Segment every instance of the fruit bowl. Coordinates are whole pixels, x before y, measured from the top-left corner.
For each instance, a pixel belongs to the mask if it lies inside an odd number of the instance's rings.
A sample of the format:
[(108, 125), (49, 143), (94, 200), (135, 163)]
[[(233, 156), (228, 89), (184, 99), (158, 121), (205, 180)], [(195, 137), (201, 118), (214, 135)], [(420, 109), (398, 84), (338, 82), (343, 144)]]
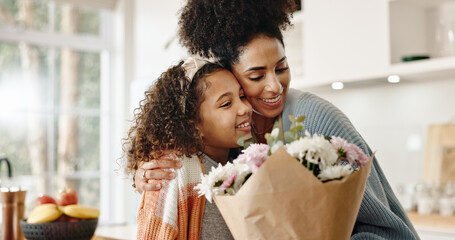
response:
[(20, 223), (24, 236), (28, 240), (52, 240), (57, 239), (74, 240), (91, 239), (95, 232), (97, 225), (98, 221), (97, 217), (93, 219), (81, 219), (77, 221), (71, 222), (60, 222), (38, 223), (27, 223), (26, 219), (22, 219)]

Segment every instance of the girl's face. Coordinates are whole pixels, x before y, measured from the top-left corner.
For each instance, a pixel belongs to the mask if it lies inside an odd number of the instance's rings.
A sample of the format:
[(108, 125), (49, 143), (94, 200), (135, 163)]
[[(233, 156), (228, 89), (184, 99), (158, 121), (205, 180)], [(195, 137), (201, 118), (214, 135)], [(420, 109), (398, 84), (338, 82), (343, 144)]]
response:
[(207, 87), (204, 94), (204, 99), (200, 106), (199, 111), (200, 120), (197, 126), (202, 136), (205, 148), (204, 152), (210, 152), (222, 149), (238, 147), (237, 140), (242, 137), (251, 138), (251, 128), (250, 124), (251, 120), (252, 108), (246, 98), (243, 90), (231, 72), (225, 69), (209, 74), (205, 79)]
[(232, 66), (233, 72), (243, 88), (248, 99), (254, 110), (268, 118), (273, 118), (279, 115), (283, 110), (286, 97), (290, 81), (290, 70), (286, 59), (284, 47), (278, 39), (264, 36), (260, 36), (255, 38), (244, 47), (237, 63)]

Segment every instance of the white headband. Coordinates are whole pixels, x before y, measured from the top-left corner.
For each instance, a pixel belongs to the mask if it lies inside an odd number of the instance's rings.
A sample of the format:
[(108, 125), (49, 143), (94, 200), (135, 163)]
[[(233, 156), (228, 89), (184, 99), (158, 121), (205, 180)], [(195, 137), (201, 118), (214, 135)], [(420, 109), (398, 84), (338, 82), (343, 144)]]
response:
[[(181, 88), (183, 91), (186, 83), (188, 83), (188, 87), (190, 85), (193, 80), (194, 77), (198, 70), (199, 70), (205, 65), (209, 63), (213, 63), (213, 61), (208, 59), (201, 58), (201, 57), (200, 57), (195, 56), (187, 58), (184, 63), (183, 62), (182, 67), (185, 71), (185, 76), (187, 77), (183, 79), (179, 79)], [(185, 105), (187, 94), (185, 96), (185, 94), (181, 96), (180, 103), (184, 113), (185, 111)]]

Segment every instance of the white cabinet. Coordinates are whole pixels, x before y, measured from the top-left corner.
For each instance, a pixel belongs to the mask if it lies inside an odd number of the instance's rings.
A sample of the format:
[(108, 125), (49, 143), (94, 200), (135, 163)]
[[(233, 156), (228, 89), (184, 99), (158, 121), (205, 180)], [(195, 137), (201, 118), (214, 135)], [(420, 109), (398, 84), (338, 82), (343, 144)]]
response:
[[(455, 31), (455, 0), (304, 0), (303, 5), (303, 10), (296, 14), (298, 18), (294, 19), (295, 28), (285, 33), (285, 39), (287, 54), (293, 74), (292, 87), (310, 87), (327, 85), (335, 81), (341, 81), (346, 83), (364, 81), (378, 80), (385, 81), (389, 75), (399, 74), (402, 80), (430, 80), (434, 78), (444, 78), (455, 77), (455, 55)], [(404, 56), (428, 55), (431, 59), (408, 62), (401, 62)], [(441, 48), (445, 48), (445, 53), (441, 53)], [(445, 21), (441, 26), (440, 19)], [(450, 47), (454, 48), (452, 53)]]
[(304, 53), (305, 64), (304, 69), (306, 81), (321, 84), (328, 83), (334, 81), (342, 81), (367, 77), (374, 75), (380, 74), (384, 72), (388, 61), (387, 26), (387, 21), (386, 17), (387, 5), (384, 1), (372, 0), (305, 0), (305, 5), (304, 40), (303, 45), (306, 46)]
[[(455, 79), (455, 0), (397, 0), (393, 1), (389, 0), (389, 8), (388, 15), (390, 23), (390, 61), (388, 69), (388, 74), (396, 74), (402, 76), (402, 80), (428, 80), (446, 78)], [(415, 55), (426, 55), (430, 57), (428, 60), (421, 60), (409, 62), (402, 62), (402, 57)]]

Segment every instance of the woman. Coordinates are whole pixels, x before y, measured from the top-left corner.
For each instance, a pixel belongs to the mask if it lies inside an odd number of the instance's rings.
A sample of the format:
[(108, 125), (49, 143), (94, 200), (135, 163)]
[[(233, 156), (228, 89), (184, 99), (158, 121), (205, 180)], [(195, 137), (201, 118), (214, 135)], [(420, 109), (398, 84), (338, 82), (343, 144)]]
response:
[[(371, 150), (343, 113), (330, 103), (309, 93), (303, 93), (289, 88), (290, 75), (285, 53), (281, 30), (289, 26), (293, 7), (293, 1), (281, 0), (256, 1), (238, 0), (189, 0), (182, 12), (180, 20), (180, 36), (182, 44), (192, 53), (207, 57), (215, 57), (227, 68), (232, 71), (245, 91), (247, 98), (253, 107), (253, 135), (258, 142), (264, 142), (264, 134), (271, 131), (274, 126), (280, 127), (285, 131), (289, 130), (290, 123), (287, 117), (290, 113), (296, 116), (305, 115), (305, 128), (312, 134), (316, 133), (331, 136), (339, 136), (357, 145), (366, 153), (371, 155)], [(374, 159), (370, 175), (351, 239), (418, 239), (418, 235), (409, 220), (395, 196), (376, 159)], [(135, 176), (145, 173), (146, 179), (162, 179), (168, 177), (159, 169), (174, 167), (171, 161), (153, 160), (148, 164), (144, 164)], [(139, 190), (156, 190), (156, 181), (136, 181)]]
[(240, 137), (251, 138), (251, 119), (252, 109), (245, 96), (242, 89), (231, 72), (217, 65), (198, 58), (189, 58), (188, 60), (168, 69), (160, 77), (146, 94), (146, 98), (141, 102), (140, 111), (136, 113), (134, 124), (129, 131), (126, 143), (128, 147), (127, 170), (134, 172), (138, 167), (138, 163), (158, 156), (170, 150), (176, 150), (172, 158), (181, 163), (182, 167), (176, 171), (176, 179), (164, 182), (160, 192), (143, 192), (137, 216), (138, 231), (137, 235), (138, 239), (212, 239), (221, 237), (225, 239), (233, 239), (229, 231), (214, 204), (205, 204), (204, 198), (198, 197), (197, 191), (193, 189), (200, 181), (200, 177), (203, 172), (201, 164), (206, 172), (220, 163), (225, 164), (229, 158), (230, 149), (238, 147), (237, 142)]

